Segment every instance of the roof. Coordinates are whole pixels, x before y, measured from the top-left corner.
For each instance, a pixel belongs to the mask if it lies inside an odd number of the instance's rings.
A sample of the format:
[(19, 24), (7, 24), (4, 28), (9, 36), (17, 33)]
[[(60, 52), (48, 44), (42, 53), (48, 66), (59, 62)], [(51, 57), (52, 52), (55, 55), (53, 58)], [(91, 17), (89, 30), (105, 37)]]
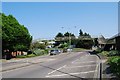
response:
[(120, 36), (120, 31), (119, 33), (110, 38), (111, 39), (113, 39)]
[(106, 41), (103, 35), (100, 35), (98, 38), (98, 43), (101, 44), (106, 44)]
[(104, 36), (101, 35), (98, 39), (98, 43), (101, 44), (115, 44), (115, 40), (113, 39), (105, 39)]

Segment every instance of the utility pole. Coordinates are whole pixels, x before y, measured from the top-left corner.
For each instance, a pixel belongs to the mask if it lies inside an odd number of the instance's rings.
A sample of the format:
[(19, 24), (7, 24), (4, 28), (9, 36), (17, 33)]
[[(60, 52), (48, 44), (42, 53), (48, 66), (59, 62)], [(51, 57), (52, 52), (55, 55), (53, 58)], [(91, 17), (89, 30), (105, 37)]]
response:
[[(69, 48), (71, 48), (71, 37), (70, 28), (69, 26), (67, 32), (69, 33), (68, 40), (69, 44), (68, 42), (69, 45)], [(62, 29), (66, 27), (61, 27)], [(73, 27), (76, 28), (76, 26)], [(70, 51), (71, 53), (71, 50)]]
[(71, 45), (71, 37), (70, 32), (70, 28), (68, 28), (69, 30), (68, 34), (69, 32), (69, 49)]

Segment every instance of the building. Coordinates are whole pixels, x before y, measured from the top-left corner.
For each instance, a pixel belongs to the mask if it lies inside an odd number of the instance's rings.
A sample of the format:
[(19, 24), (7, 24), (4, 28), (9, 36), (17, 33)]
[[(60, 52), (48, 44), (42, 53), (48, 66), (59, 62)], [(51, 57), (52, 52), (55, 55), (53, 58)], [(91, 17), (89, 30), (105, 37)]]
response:
[(98, 47), (102, 49), (103, 50), (107, 51), (111, 50), (115, 50), (115, 40), (113, 39), (105, 39), (104, 36), (100, 35), (98, 39)]
[(120, 51), (120, 33), (117, 34), (110, 38), (110, 40), (114, 40), (115, 42), (115, 49), (119, 51)]

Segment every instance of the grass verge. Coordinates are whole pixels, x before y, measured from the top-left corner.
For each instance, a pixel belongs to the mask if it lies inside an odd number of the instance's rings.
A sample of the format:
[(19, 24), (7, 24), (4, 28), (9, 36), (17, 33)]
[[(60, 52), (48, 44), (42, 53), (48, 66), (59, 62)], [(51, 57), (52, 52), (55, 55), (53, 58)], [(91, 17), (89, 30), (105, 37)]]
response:
[(86, 50), (87, 50), (89, 49), (79, 48), (73, 48), (72, 52), (73, 51), (74, 52), (78, 52)]

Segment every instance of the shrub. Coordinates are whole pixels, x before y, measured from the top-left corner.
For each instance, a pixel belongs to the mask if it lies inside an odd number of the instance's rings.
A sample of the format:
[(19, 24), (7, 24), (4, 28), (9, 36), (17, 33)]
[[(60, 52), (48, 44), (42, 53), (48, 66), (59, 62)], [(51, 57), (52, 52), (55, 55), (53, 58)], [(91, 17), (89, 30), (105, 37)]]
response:
[(108, 56), (109, 52), (107, 51), (103, 51), (99, 54), (105, 55), (103, 56)]
[(33, 54), (30, 54), (25, 56), (29, 57), (35, 57), (37, 55)]
[(67, 47), (65, 47), (64, 49), (63, 47), (63, 52), (67, 52)]
[(118, 56), (120, 53), (119, 51), (117, 51), (113, 50), (109, 52), (108, 56)]
[(33, 54), (28, 54), (30, 55), (21, 55), (15, 57), (17, 58), (24, 58), (35, 57), (37, 55)]
[(39, 49), (37, 49), (33, 51), (35, 54), (40, 54), (41, 52), (41, 50)]
[(48, 54), (48, 50), (45, 50), (41, 51), (41, 53), (42, 55), (47, 54)]
[(46, 54), (48, 54), (48, 50), (42, 50), (38, 49), (34, 51), (34, 53), (26, 55), (21, 55), (15, 57), (17, 58), (27, 58), (31, 57), (40, 56)]
[(62, 44), (58, 47), (60, 48), (63, 48), (68, 47), (68, 44), (66, 43)]
[(100, 48), (98, 48), (94, 51), (97, 53), (101, 53), (102, 51), (102, 49)]
[(110, 68), (111, 72), (119, 77), (120, 77), (120, 56), (114, 56), (108, 59), (108, 63), (110, 66)]

